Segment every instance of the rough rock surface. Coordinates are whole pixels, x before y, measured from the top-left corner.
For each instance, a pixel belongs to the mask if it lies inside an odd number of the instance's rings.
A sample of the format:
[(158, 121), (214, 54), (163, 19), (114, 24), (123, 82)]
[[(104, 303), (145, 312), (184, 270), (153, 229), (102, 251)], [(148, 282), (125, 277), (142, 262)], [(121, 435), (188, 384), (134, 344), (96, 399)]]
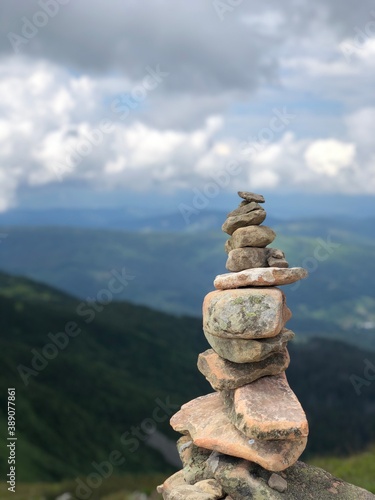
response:
[(243, 434), (230, 422), (222, 398), (219, 393), (213, 393), (196, 399), (182, 406), (181, 410), (172, 417), (170, 423), (174, 430), (183, 434), (189, 434), (192, 438), (195, 445), (204, 448), (252, 461), (271, 471), (277, 472), (285, 469), (296, 462), (306, 447), (307, 439), (262, 441), (248, 438)]
[(274, 241), (276, 234), (270, 227), (266, 226), (258, 226), (253, 226), (244, 227), (240, 228), (235, 231), (229, 241), (229, 245), (231, 249), (247, 247), (265, 247)]
[(285, 269), (276, 267), (267, 267), (265, 268), (249, 269), (236, 273), (228, 273), (217, 276), (214, 281), (215, 288), (223, 290), (228, 289), (233, 289), (242, 287), (267, 286), (277, 286), (290, 284), (307, 277), (308, 273), (304, 268), (298, 267), (294, 267)]
[(243, 289), (213, 291), (206, 295), (203, 304), (203, 326), (204, 332), (224, 338), (258, 339), (277, 336), (291, 316), (291, 312), (287, 307), (284, 293), (277, 288), (249, 288)]
[(208, 464), (217, 480), (222, 486), (225, 492), (230, 495), (233, 500), (243, 500), (247, 499), (266, 500), (375, 500), (375, 495), (367, 491), (336, 478), (322, 469), (308, 465), (302, 462), (298, 462), (284, 471), (280, 474), (287, 483), (287, 490), (283, 492), (276, 491), (267, 484), (272, 474), (253, 463), (217, 453), (213, 453), (208, 460)]
[(275, 258), (276, 259), (281, 259), (285, 258), (285, 254), (282, 250), (274, 248), (269, 248), (269, 255)]
[(245, 202), (242, 206), (242, 204), (236, 209), (230, 212), (227, 216), (228, 217), (232, 217), (246, 214), (254, 210), (263, 210), (263, 208), (258, 204), (254, 202), (248, 203), (250, 202)]
[(217, 354), (227, 360), (237, 363), (250, 363), (262, 360), (271, 354), (283, 351), (288, 341), (294, 338), (294, 333), (290, 330), (284, 329), (277, 336), (267, 339), (252, 340), (246, 339), (226, 339), (204, 332), (207, 341)]
[(288, 262), (286, 261), (284, 252), (278, 249), (271, 248), (267, 250), (269, 251), (267, 261), (268, 265), (271, 267), (288, 268), (289, 266)]
[(240, 215), (228, 217), (222, 226), (222, 230), (231, 236), (235, 230), (242, 227), (253, 225), (259, 225), (265, 220), (266, 216), (266, 211), (262, 209), (254, 210), (250, 212)]
[(268, 486), (266, 480), (260, 477), (256, 473), (257, 469), (257, 465), (247, 461), (217, 453), (209, 458), (208, 463), (211, 468), (214, 475), (217, 480), (222, 486), (225, 492), (229, 494), (233, 500), (257, 499), (258, 500), (280, 500), (282, 497)]
[(226, 240), (224, 248), (225, 248), (225, 251), (228, 255), (230, 251), (233, 250), (230, 243), (230, 239), (229, 239), (227, 240)]
[(266, 267), (288, 268), (289, 266), (288, 262), (286, 261), (284, 253), (278, 249), (270, 248), (260, 248), (254, 247), (234, 248), (232, 251), (229, 247), (231, 243), (226, 242), (225, 248), (228, 253), (228, 256), (226, 264), (227, 269), (232, 272), (239, 272), (248, 269)]
[(264, 377), (252, 383), (241, 387), (233, 391), (226, 391), (221, 394), (228, 409), (229, 418), (238, 430), (250, 438), (265, 440), (286, 439), (297, 439), (308, 436), (308, 421), (299, 401), (289, 386), (285, 373)]
[(222, 489), (221, 485), (214, 479), (200, 481), (193, 485), (190, 485), (185, 482), (183, 475), (183, 471), (179, 471), (165, 481), (162, 485), (157, 488), (158, 493), (162, 494), (164, 500), (218, 500), (223, 498), (225, 494)]
[(269, 375), (275, 375), (285, 371), (289, 367), (290, 359), (287, 349), (285, 347), (281, 352), (272, 354), (263, 360), (252, 363), (233, 363), (221, 357), (211, 348), (198, 356), (198, 368), (210, 383), (214, 390), (218, 391), (235, 389), (244, 385), (249, 384), (262, 377)]
[(263, 248), (248, 247), (244, 248), (236, 248), (229, 251), (228, 257), (226, 263), (226, 267), (229, 271), (234, 272), (238, 272), (246, 269), (264, 267), (268, 267), (268, 248)]
[(243, 198), (245, 201), (250, 202), (264, 203), (265, 201), (264, 196), (262, 195), (251, 192), (243, 191), (239, 191), (238, 193), (239, 197)]
[(273, 489), (282, 493), (286, 491), (287, 489), (287, 482), (284, 478), (277, 474), (274, 473), (273, 472), (268, 481), (268, 485)]
[(271, 256), (267, 259), (267, 262), (270, 267), (283, 268), (287, 268), (289, 267), (289, 263), (287, 262), (285, 258), (281, 259), (277, 259)]
[(207, 467), (207, 461), (212, 451), (199, 447), (194, 444), (190, 435), (187, 435), (180, 438), (177, 442), (177, 449), (183, 465), (183, 473), (186, 483), (190, 484), (194, 484), (199, 481), (210, 479), (214, 477)]

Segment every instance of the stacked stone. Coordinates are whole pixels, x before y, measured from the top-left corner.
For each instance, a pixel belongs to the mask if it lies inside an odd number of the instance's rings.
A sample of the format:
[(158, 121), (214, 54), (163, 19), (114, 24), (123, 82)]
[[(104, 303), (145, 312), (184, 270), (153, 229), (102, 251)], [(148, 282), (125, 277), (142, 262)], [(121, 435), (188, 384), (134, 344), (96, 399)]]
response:
[(231, 235), (225, 246), (228, 255), (227, 268), (231, 273), (217, 276), (214, 283), (216, 289), (205, 297), (203, 305), (203, 331), (211, 348), (198, 356), (198, 367), (216, 392), (198, 398), (182, 406), (181, 410), (171, 418), (171, 426), (185, 436), (178, 441), (178, 448), (184, 469), (168, 479), (159, 489), (165, 499), (173, 500), (182, 499), (212, 500), (223, 498), (242, 499), (255, 497), (264, 486), (264, 495), (255, 498), (286, 498), (278, 495), (286, 490), (287, 484), (281, 475), (275, 474), (293, 466), (307, 446), (308, 422), (299, 401), (289, 386), (285, 373), (290, 361), (287, 344), (295, 334), (284, 326), (291, 316), (284, 294), (277, 286), (289, 284), (306, 277), (308, 272), (301, 268), (289, 268), (284, 253), (277, 249), (267, 247), (277, 236), (271, 228), (261, 225), (267, 214), (259, 204), (264, 202), (263, 196), (247, 192), (239, 192), (242, 201), (237, 209), (229, 213), (222, 230)]
[(284, 254), (281, 250), (270, 248), (265, 248), (276, 238), (276, 234), (270, 227), (259, 225), (266, 219), (266, 212), (259, 204), (265, 201), (263, 196), (254, 193), (244, 192), (238, 192), (239, 196), (243, 199), (238, 208), (228, 214), (227, 218), (222, 227), (223, 231), (232, 236), (226, 243), (225, 249), (228, 254), (228, 258), (226, 266), (229, 271), (237, 272), (251, 268), (259, 268), (268, 267), (287, 268), (289, 267)]

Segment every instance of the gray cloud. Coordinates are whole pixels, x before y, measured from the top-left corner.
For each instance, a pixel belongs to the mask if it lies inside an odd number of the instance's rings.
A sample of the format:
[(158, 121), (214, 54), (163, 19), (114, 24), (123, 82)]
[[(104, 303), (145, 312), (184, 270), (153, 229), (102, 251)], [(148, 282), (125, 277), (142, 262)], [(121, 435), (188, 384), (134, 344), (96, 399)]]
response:
[[(50, 20), (28, 44), (20, 47), (23, 53), (33, 57), (41, 57), (87, 72), (95, 74), (111, 71), (120, 71), (134, 80), (143, 77), (145, 65), (159, 65), (172, 74), (167, 86), (169, 91), (186, 91), (210, 94), (227, 89), (236, 89), (249, 92), (262, 80), (274, 77), (276, 69), (276, 61), (269, 57), (268, 51), (278, 42), (275, 36), (261, 37), (239, 20), (240, 6), (232, 16), (221, 23), (211, 2), (197, 2), (146, 0), (142, 2), (114, 0), (107, 1), (79, 0), (59, 7), (59, 13)], [(6, 0), (2, 3), (1, 50), (9, 54), (12, 50), (8, 37), (10, 31), (22, 36), (23, 16), (31, 20), (40, 7), (37, 2), (23, 0), (16, 3)]]

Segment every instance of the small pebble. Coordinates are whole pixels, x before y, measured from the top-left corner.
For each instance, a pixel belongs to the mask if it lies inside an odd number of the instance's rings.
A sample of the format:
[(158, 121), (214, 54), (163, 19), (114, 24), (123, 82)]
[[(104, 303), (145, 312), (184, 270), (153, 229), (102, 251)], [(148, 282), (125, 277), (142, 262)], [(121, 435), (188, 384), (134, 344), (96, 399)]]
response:
[(287, 481), (279, 475), (274, 473), (270, 476), (270, 477), (268, 481), (268, 485), (273, 489), (277, 491), (282, 493), (286, 491), (287, 489)]

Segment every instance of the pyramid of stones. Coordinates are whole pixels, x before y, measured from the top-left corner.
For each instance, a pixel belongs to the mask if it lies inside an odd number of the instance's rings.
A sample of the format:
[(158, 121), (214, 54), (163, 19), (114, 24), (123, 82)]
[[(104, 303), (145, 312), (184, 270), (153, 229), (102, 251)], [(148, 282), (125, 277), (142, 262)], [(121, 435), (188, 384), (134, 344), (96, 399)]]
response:
[[(268, 247), (277, 236), (272, 229), (262, 224), (267, 215), (261, 204), (265, 202), (263, 196), (248, 192), (238, 192), (243, 201), (229, 214), (221, 229), (230, 236), (225, 246), (228, 257), (226, 266), (230, 273), (217, 276), (214, 282), (215, 289), (205, 297), (203, 305), (203, 331), (211, 348), (198, 356), (198, 368), (215, 391), (185, 404), (171, 419), (172, 428), (185, 436), (177, 442), (184, 469), (169, 479), (159, 489), (165, 499), (220, 499), (228, 495), (232, 498), (252, 498), (233, 485), (239, 485), (244, 474), (256, 467), (271, 473), (281, 472), (294, 465), (306, 447), (308, 432), (308, 422), (299, 401), (289, 386), (285, 373), (290, 361), (287, 344), (295, 334), (284, 326), (291, 317), (284, 294), (278, 287), (305, 278), (308, 272), (301, 268), (289, 268), (283, 251)], [(285, 491), (285, 481), (279, 474), (268, 474), (277, 491)]]

